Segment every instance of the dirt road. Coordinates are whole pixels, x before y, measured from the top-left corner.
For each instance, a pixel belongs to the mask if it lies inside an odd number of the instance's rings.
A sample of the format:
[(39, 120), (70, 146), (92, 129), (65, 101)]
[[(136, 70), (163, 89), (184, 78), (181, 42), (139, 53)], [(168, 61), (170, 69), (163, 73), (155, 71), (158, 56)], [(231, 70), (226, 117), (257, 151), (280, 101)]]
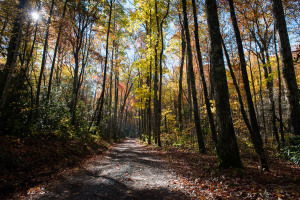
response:
[(70, 199), (74, 200), (95, 199), (114, 199), (118, 200), (125, 199), (157, 200), (184, 199), (190, 199), (184, 190), (183, 186), (173, 181), (177, 178), (168, 167), (166, 161), (159, 157), (155, 151), (150, 151), (134, 140), (130, 139), (116, 146), (103, 155), (89, 163), (82, 169), (77, 169), (77, 172), (64, 175), (62, 179), (45, 184), (36, 190), (29, 191), (30, 195), (25, 199)]

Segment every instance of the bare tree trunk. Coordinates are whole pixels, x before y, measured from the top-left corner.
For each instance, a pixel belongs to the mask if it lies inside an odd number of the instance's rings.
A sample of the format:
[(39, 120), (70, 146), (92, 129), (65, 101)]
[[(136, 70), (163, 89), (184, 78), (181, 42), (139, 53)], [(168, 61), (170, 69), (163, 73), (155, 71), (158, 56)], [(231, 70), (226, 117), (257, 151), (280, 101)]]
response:
[[(124, 96), (123, 105), (121, 105), (120, 110), (120, 114), (119, 127), (120, 131), (122, 131), (124, 123), (124, 115), (123, 117), (125, 109), (127, 100), (131, 91), (133, 84), (130, 84), (130, 87), (129, 84), (130, 78), (129, 78), (126, 85), (126, 90)], [(146, 128), (147, 120), (146, 116), (147, 114), (146, 109), (144, 109), (144, 131)]]
[(299, 94), (298, 87), (296, 78), (295, 73), (292, 54), (289, 39), (287, 29), (284, 12), (281, 0), (271, 0), (272, 5), (272, 9), (274, 18), (276, 31), (279, 35), (279, 48), (281, 56), (283, 75), (287, 87), (288, 93), (288, 97), (290, 108), (289, 118), (291, 127), (291, 133), (296, 135), (300, 135), (300, 115)]
[[(161, 110), (162, 94), (162, 81), (163, 75), (162, 64), (163, 60), (164, 46), (164, 39), (163, 28), (163, 24), (169, 13), (169, 10), (170, 0), (168, 0), (167, 8), (167, 12), (166, 13), (162, 19), (160, 23), (160, 26), (158, 27), (160, 32), (161, 42), (160, 60), (159, 69), (160, 69), (160, 73), (159, 90), (159, 98), (158, 102), (159, 106), (159, 119), (160, 117), (159, 124), (159, 128), (161, 125), (161, 117), (162, 108)], [(160, 131), (158, 133), (158, 144), (159, 148), (161, 146)]]
[(110, 28), (111, 22), (112, 12), (112, 8), (114, 1), (115, 0), (110, 0), (110, 6), (109, 17), (108, 28), (106, 42), (106, 50), (105, 57), (104, 72), (103, 83), (101, 95), (99, 99), (100, 107), (99, 106), (99, 111), (96, 125), (99, 126), (100, 126), (101, 119), (103, 107), (104, 102), (104, 98), (106, 82), (106, 78), (107, 64), (108, 59), (109, 41)]
[(195, 29), (194, 27), (195, 38), (196, 48), (198, 60), (198, 64), (199, 66), (201, 79), (203, 88), (205, 103), (210, 124), (211, 131), (212, 133), (212, 137), (215, 144), (217, 144), (217, 135), (214, 122), (213, 115), (211, 109), (211, 105), (209, 99), (208, 91), (205, 78), (203, 67), (202, 57), (201, 52), (199, 38), (198, 27), (197, 12), (195, 0), (192, 0), (193, 7), (194, 23)]
[[(234, 8), (233, 1), (233, 0), (229, 0), (231, 18), (234, 29), (239, 55), (241, 67), (243, 81), (248, 105), (251, 127), (247, 127), (250, 128), (250, 133), (251, 139), (254, 145), (255, 150), (258, 155), (260, 159), (262, 169), (269, 171), (267, 160), (263, 146), (262, 138), (261, 138), (259, 126), (256, 116), (255, 110), (252, 98), (247, 70), (242, 40), (238, 26)], [(240, 103), (243, 104), (242, 100)]]
[[(256, 93), (255, 84), (252, 68), (251, 55), (251, 51), (249, 51), (248, 57), (249, 63), (250, 74), (251, 80), (254, 99), (254, 105), (257, 119), (258, 123), (259, 126), (259, 114), (258, 110), (257, 103)], [(250, 38), (250, 49), (251, 49), (252, 42)]]
[[(33, 54), (34, 48), (36, 41), (38, 29), (38, 22), (36, 22), (35, 27), (34, 37), (32, 43), (32, 44), (29, 55), (27, 56), (26, 65), (26, 71), (29, 67), (29, 65)], [(40, 8), (40, 4), (38, 7), (38, 11)]]
[(222, 44), (225, 55), (227, 61), (227, 65), (229, 69), (233, 82), (235, 88), (238, 96), (238, 99), (240, 106), (241, 113), (248, 130), (250, 134), (254, 134), (252, 133), (253, 131), (249, 121), (248, 117), (246, 113), (243, 101), (240, 89), (233, 70), (232, 67), (230, 60), (229, 54), (227, 50), (223, 40), (222, 39)]
[(275, 52), (277, 64), (278, 78), (278, 85), (279, 89), (278, 94), (278, 99), (279, 115), (280, 129), (281, 141), (284, 148), (285, 145), (285, 141), (283, 129), (283, 124), (282, 107), (282, 83), (281, 76), (280, 65), (278, 53), (277, 48), (276, 34), (274, 31), (274, 40)]
[(188, 57), (186, 52), (186, 58), (187, 56), (186, 63), (186, 73), (187, 89), (187, 93), (188, 109), (188, 116), (189, 122), (192, 122), (193, 119), (192, 114), (192, 108), (193, 104), (192, 99), (191, 84), (189, 72), (188, 65), (189, 67), (189, 62)]
[[(184, 33), (184, 29), (182, 25), (181, 30), (181, 60), (180, 69), (179, 82), (179, 86), (178, 103), (178, 111), (179, 129), (180, 133), (183, 129), (183, 124), (182, 107), (182, 97), (183, 89), (182, 84), (183, 74), (183, 70), (185, 59), (186, 43)], [(180, 14), (179, 15), (180, 17)]]
[[(261, 111), (263, 112), (261, 112), (263, 123), (264, 132), (265, 142), (267, 141), (266, 138), (267, 131), (266, 128), (266, 123), (264, 106), (264, 102), (262, 92), (262, 76), (260, 64), (258, 55), (256, 55), (257, 59), (257, 61), (259, 72), (259, 94), (261, 102)], [(257, 44), (254, 45), (257, 47)]]
[(44, 70), (46, 63), (46, 58), (48, 46), (49, 32), (50, 26), (52, 15), (53, 10), (54, 6), (54, 0), (51, 1), (51, 6), (50, 8), (48, 20), (46, 26), (46, 33), (45, 37), (43, 53), (41, 66), (39, 79), (38, 82), (37, 89), (36, 102), (36, 106), (38, 107), (40, 103), (40, 96), (41, 84), (44, 71)]
[(158, 50), (160, 34), (159, 27), (158, 11), (157, 4), (157, 0), (155, 0), (155, 12), (157, 28), (157, 36), (155, 46), (155, 55), (154, 80), (154, 128), (155, 144), (159, 143), (158, 142), (158, 136), (160, 133), (160, 125), (159, 127), (160, 121), (159, 108), (158, 89)]
[[(147, 102), (147, 108), (148, 122), (147, 120), (148, 127), (147, 132), (148, 130), (148, 144), (151, 144), (151, 140), (152, 126), (152, 118), (151, 105), (151, 101), (152, 83), (152, 58), (150, 55), (149, 75), (148, 73), (147, 81), (149, 89), (149, 98)], [(150, 50), (152, 47), (152, 37), (151, 39), (152, 33), (152, 28), (151, 23), (152, 25), (151, 7), (150, 10), (150, 22), (149, 31), (147, 35), (151, 36), (150, 37)], [(148, 27), (147, 30), (148, 32)], [(150, 7), (150, 4), (149, 5)]]
[(186, 0), (182, 0), (183, 10), (183, 14), (184, 18), (183, 22), (185, 30), (185, 33), (187, 45), (187, 52), (188, 66), (188, 70), (190, 78), (191, 87), (192, 93), (193, 103), (194, 117), (196, 130), (199, 148), (200, 152), (204, 154), (206, 153), (206, 150), (203, 139), (203, 135), (200, 122), (200, 119), (198, 107), (197, 93), (195, 83), (195, 77), (193, 69), (193, 58), (191, 44), (188, 21), (187, 12)]
[[(58, 31), (58, 33), (55, 47), (54, 52), (52, 64), (50, 72), (48, 87), (47, 98), (47, 102), (49, 101), (50, 97), (51, 90), (52, 84), (52, 79), (55, 66), (57, 52), (59, 45), (60, 38), (62, 30), (63, 21), (61, 21), (60, 24)], [(63, 10), (63, 14), (61, 20), (64, 20), (67, 6), (68, 0), (65, 0), (65, 2)]]
[(23, 17), (24, 13), (23, 9), (24, 9), (27, 3), (27, 0), (20, 0), (17, 9), (21, 11), (20, 12), (15, 19), (13, 24), (12, 35), (8, 46), (6, 63), (5, 66), (6, 71), (5, 69), (3, 76), (3, 80), (1, 84), (4, 87), (0, 89), (1, 98), (0, 103), (0, 117), (6, 104), (6, 101), (8, 97), (11, 84), (13, 78), (13, 74), (15, 70), (18, 52), (19, 51), (20, 41), (22, 34)]
[(218, 127), (218, 136), (217, 151), (219, 159), (219, 167), (223, 168), (227, 168), (234, 167), (240, 168), (242, 167), (233, 124), (231, 114), (229, 100), (229, 95), (227, 82), (224, 62), (223, 59), (222, 44), (221, 46), (222, 37), (220, 32), (218, 16), (217, 5), (215, 0), (205, 0), (206, 12), (207, 17), (208, 27), (210, 38), (210, 53), (212, 76), (212, 81), (213, 85), (216, 108)]
[[(119, 83), (119, 71), (117, 63), (116, 62), (115, 71), (115, 91), (114, 108), (114, 121), (115, 127), (113, 131), (113, 136), (112, 136), (115, 141), (116, 141), (117, 137), (118, 127), (118, 100), (119, 94), (117, 93), (119, 93), (118, 89)], [(118, 51), (117, 50), (116, 55), (118, 55)], [(117, 61), (117, 58), (116, 59)]]
[[(112, 99), (113, 93), (112, 95), (113, 83), (113, 74), (116, 68), (115, 62), (114, 60), (116, 56), (115, 53), (117, 53), (116, 50), (116, 41), (114, 38), (113, 43), (112, 51), (111, 62), (110, 78), (109, 101), (109, 106), (108, 106), (110, 110), (109, 113), (110, 117), (109, 122), (109, 132), (108, 130), (109, 139), (111, 139), (113, 130), (113, 116)], [(114, 15), (113, 30), (115, 36), (116, 23), (116, 21), (115, 10), (114, 12)], [(114, 11), (115, 9), (115, 4), (114, 6)]]
[(109, 124), (108, 131), (107, 135), (108, 133), (108, 137), (109, 139), (111, 138), (112, 130), (113, 123), (112, 122), (112, 94), (113, 82), (113, 78), (114, 62), (114, 48), (113, 46), (112, 54), (111, 63), (110, 80), (109, 97), (109, 102), (108, 106), (109, 112)]
[(272, 75), (272, 70), (269, 55), (268, 51), (266, 49), (267, 66), (269, 67), (266, 67), (268, 72), (268, 77), (265, 77), (267, 82), (268, 96), (271, 106), (270, 111), (271, 115), (272, 127), (273, 135), (274, 135), (277, 142), (277, 146), (279, 151), (280, 149), (280, 143), (277, 126), (276, 125), (275, 101), (274, 100), (274, 83)]

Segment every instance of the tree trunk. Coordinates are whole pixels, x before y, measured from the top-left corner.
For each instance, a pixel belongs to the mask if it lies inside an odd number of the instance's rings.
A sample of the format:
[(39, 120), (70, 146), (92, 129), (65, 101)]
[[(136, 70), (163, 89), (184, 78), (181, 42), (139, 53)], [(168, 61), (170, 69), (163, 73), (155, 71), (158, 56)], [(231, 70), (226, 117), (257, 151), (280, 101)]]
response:
[[(129, 87), (129, 83), (130, 79), (129, 81), (130, 78), (129, 78), (126, 85), (126, 90), (124, 96), (123, 104), (120, 108), (120, 118), (119, 123), (120, 121), (119, 128), (122, 132), (124, 122), (123, 119), (125, 117), (123, 117), (126, 105), (127, 100), (131, 91), (133, 85), (132, 83)], [(147, 122), (146, 117), (147, 113), (145, 108), (144, 111), (144, 130), (145, 130)]]
[(46, 63), (46, 59), (48, 47), (49, 32), (50, 26), (52, 15), (53, 10), (54, 6), (54, 0), (51, 1), (51, 6), (50, 8), (48, 20), (46, 26), (46, 33), (45, 37), (43, 53), (42, 57), (42, 61), (41, 65), (40, 74), (38, 81), (37, 89), (36, 102), (36, 106), (38, 107), (40, 103), (40, 94), (42, 78), (43, 76), (44, 70)]
[(200, 119), (198, 107), (197, 93), (195, 83), (195, 77), (193, 69), (193, 58), (191, 44), (188, 21), (187, 12), (186, 0), (182, 0), (183, 10), (183, 14), (184, 18), (183, 23), (185, 31), (186, 40), (187, 46), (187, 51), (188, 67), (188, 71), (189, 73), (191, 86), (193, 103), (194, 117), (196, 130), (199, 148), (200, 152), (204, 154), (206, 153), (206, 150), (203, 139), (203, 135), (200, 122)]
[[(29, 67), (30, 61), (32, 57), (34, 49), (34, 48), (36, 41), (38, 29), (38, 22), (36, 22), (35, 27), (34, 37), (32, 43), (32, 44), (29, 55), (28, 56), (26, 62), (26, 71)], [(38, 6), (38, 10), (40, 10), (40, 6)]]
[(193, 119), (192, 114), (192, 108), (193, 104), (192, 99), (191, 84), (189, 72), (189, 62), (188, 57), (186, 52), (186, 58), (187, 56), (186, 63), (186, 73), (187, 89), (187, 93), (188, 109), (188, 116), (189, 122), (192, 122)]
[(291, 133), (296, 135), (300, 135), (300, 115), (299, 94), (298, 87), (296, 78), (295, 73), (292, 54), (289, 39), (287, 29), (284, 12), (281, 0), (271, 0), (272, 5), (272, 9), (274, 18), (276, 31), (279, 35), (279, 44), (280, 56), (282, 63), (283, 76), (287, 87), (289, 104), (290, 106), (289, 117), (291, 128)]
[[(257, 106), (256, 91), (255, 87), (255, 83), (252, 69), (251, 56), (251, 51), (249, 51), (249, 58), (248, 56), (249, 64), (250, 74), (252, 86), (253, 93), (254, 99), (254, 105), (256, 113), (258, 123), (259, 125), (259, 112)], [(250, 39), (250, 48), (251, 50), (251, 46), (252, 42)]]
[[(59, 47), (59, 42), (62, 30), (62, 28), (63, 22), (61, 21), (60, 24), (58, 31), (57, 39), (56, 42), (54, 52), (52, 63), (51, 69), (50, 72), (48, 87), (47, 98), (47, 103), (50, 99), (50, 95), (52, 86), (52, 79), (55, 66), (56, 59), (58, 47)], [(69, 0), (65, 0), (65, 2), (63, 10), (63, 14), (61, 20), (63, 20), (64, 20), (65, 15), (68, 1)]]
[(155, 70), (154, 77), (154, 128), (155, 144), (159, 143), (158, 142), (158, 136), (160, 133), (160, 121), (159, 108), (158, 89), (158, 50), (160, 34), (159, 27), (158, 11), (157, 4), (157, 0), (155, 0), (155, 12), (157, 28), (157, 36), (155, 46), (155, 61), (154, 72)]
[(197, 54), (198, 60), (198, 64), (199, 66), (201, 79), (203, 88), (205, 103), (207, 111), (208, 119), (209, 117), (210, 126), (213, 140), (216, 146), (217, 143), (217, 135), (214, 122), (213, 115), (211, 110), (211, 106), (209, 98), (208, 91), (207, 87), (204, 73), (203, 66), (201, 51), (200, 46), (198, 29), (197, 10), (195, 0), (192, 0), (193, 9), (194, 21), (194, 26), (195, 26), (194, 30), (196, 47)]
[(225, 55), (227, 61), (227, 65), (229, 69), (233, 82), (235, 88), (238, 96), (238, 99), (240, 106), (241, 113), (248, 130), (250, 134), (253, 134), (253, 131), (251, 126), (247, 115), (245, 109), (241, 93), (238, 82), (237, 81), (233, 70), (232, 67), (230, 60), (229, 54), (227, 50), (223, 40), (222, 39), (222, 44)]
[[(266, 123), (264, 106), (264, 102), (262, 92), (262, 76), (260, 64), (258, 55), (256, 55), (257, 59), (257, 61), (259, 72), (259, 95), (261, 102), (261, 111), (262, 111), (261, 113), (262, 117), (261, 115), (263, 122), (264, 134), (265, 142), (267, 141), (266, 138), (267, 131), (266, 128)], [(257, 52), (257, 45), (255, 42), (256, 50)]]
[(274, 86), (273, 79), (272, 70), (269, 56), (268, 51), (266, 51), (267, 65), (265, 68), (267, 68), (265, 71), (265, 72), (268, 71), (267, 75), (269, 76), (265, 77), (267, 82), (268, 96), (271, 106), (270, 111), (271, 115), (272, 129), (273, 135), (274, 135), (277, 142), (277, 146), (279, 151), (280, 149), (280, 143), (277, 126), (276, 125), (275, 101), (274, 100), (274, 91), (273, 84)]
[(6, 104), (6, 101), (8, 97), (11, 84), (13, 78), (13, 74), (15, 70), (17, 58), (18, 53), (20, 45), (20, 41), (22, 34), (22, 28), (23, 22), (24, 16), (23, 18), (24, 13), (23, 9), (24, 9), (27, 3), (27, 0), (20, 0), (18, 6), (17, 5), (17, 10), (21, 10), (20, 11), (14, 21), (12, 31), (12, 35), (10, 39), (9, 46), (8, 44), (7, 57), (5, 67), (6, 70), (4, 72), (1, 87), (3, 86), (3, 88), (0, 88), (1, 99), (0, 102), (0, 117)]
[(114, 48), (113, 46), (112, 54), (111, 63), (110, 80), (109, 97), (108, 110), (109, 108), (109, 122), (108, 133), (107, 133), (109, 137), (108, 137), (110, 140), (111, 136), (113, 123), (112, 122), (112, 94), (113, 82), (113, 78), (114, 62)]
[[(115, 126), (113, 132), (112, 138), (113, 138), (115, 142), (117, 138), (118, 126), (118, 100), (119, 94), (118, 90), (119, 82), (119, 72), (118, 63), (116, 62), (115, 68), (115, 91), (114, 108), (114, 124)], [(119, 54), (118, 53), (118, 51), (116, 51), (116, 56)], [(116, 59), (117, 62), (117, 56)]]
[(281, 78), (280, 63), (277, 48), (276, 34), (274, 31), (274, 42), (275, 54), (277, 63), (278, 79), (278, 85), (279, 89), (278, 94), (278, 101), (279, 115), (280, 129), (281, 141), (284, 148), (285, 145), (285, 141), (283, 129), (283, 124), (282, 107), (282, 83)]
[[(151, 105), (151, 101), (152, 83), (152, 57), (150, 56), (149, 73), (147, 79), (147, 81), (149, 89), (149, 98), (147, 102), (147, 108), (148, 122), (147, 120), (148, 127), (147, 132), (148, 130), (148, 144), (151, 144), (151, 140), (152, 126), (152, 118)], [(152, 33), (151, 23), (152, 25), (151, 7), (150, 9), (150, 22), (149, 31), (147, 35), (151, 36), (150, 37), (150, 50), (152, 47), (152, 37), (151, 39)], [(147, 30), (148, 32), (148, 27)]]
[[(163, 24), (169, 13), (169, 10), (170, 0), (168, 0), (167, 9), (167, 11), (160, 23), (160, 26), (158, 27), (160, 32), (161, 42), (160, 60), (159, 69), (160, 69), (160, 73), (159, 90), (159, 103), (158, 101), (159, 107), (159, 119), (160, 117), (159, 124), (159, 128), (161, 125), (161, 116), (162, 108), (161, 110), (162, 94), (162, 81), (163, 75), (162, 64), (163, 60), (164, 46), (164, 39), (163, 28)], [(159, 148), (161, 146), (160, 131), (158, 133), (158, 144)]]
[(106, 78), (107, 64), (108, 59), (109, 41), (110, 27), (111, 23), (112, 9), (112, 7), (114, 0), (111, 0), (110, 3), (109, 19), (108, 26), (106, 42), (106, 48), (105, 59), (104, 70), (103, 83), (101, 95), (99, 99), (100, 107), (99, 106), (99, 111), (96, 125), (99, 126), (100, 126), (102, 111), (103, 110), (104, 98), (106, 82)]
[[(178, 113), (179, 129), (180, 133), (183, 129), (183, 124), (182, 107), (182, 97), (183, 89), (182, 84), (183, 74), (183, 70), (185, 59), (186, 43), (184, 33), (184, 29), (182, 25), (181, 30), (181, 60), (180, 69), (179, 82), (179, 86), (178, 103)], [(180, 17), (180, 14), (179, 15)]]
[(242, 40), (238, 26), (234, 8), (233, 1), (234, 0), (227, 0), (229, 1), (230, 9), (230, 13), (235, 34), (239, 55), (242, 74), (243, 81), (248, 105), (251, 127), (250, 135), (256, 152), (259, 156), (261, 164), (262, 169), (269, 171), (269, 169), (268, 165), (263, 146), (262, 138), (261, 138), (259, 126), (256, 115), (251, 92), (250, 88), (248, 75), (243, 46)]
[(241, 168), (242, 166), (236, 139), (235, 132), (232, 120), (230, 107), (229, 100), (229, 95), (227, 82), (221, 42), (222, 38), (220, 31), (219, 24), (218, 16), (217, 5), (215, 0), (205, 0), (206, 12), (207, 17), (208, 27), (210, 38), (210, 53), (212, 76), (212, 80), (214, 91), (214, 95), (216, 107), (217, 120), (218, 124), (218, 141), (217, 150), (219, 161), (219, 168), (227, 168), (234, 167)]

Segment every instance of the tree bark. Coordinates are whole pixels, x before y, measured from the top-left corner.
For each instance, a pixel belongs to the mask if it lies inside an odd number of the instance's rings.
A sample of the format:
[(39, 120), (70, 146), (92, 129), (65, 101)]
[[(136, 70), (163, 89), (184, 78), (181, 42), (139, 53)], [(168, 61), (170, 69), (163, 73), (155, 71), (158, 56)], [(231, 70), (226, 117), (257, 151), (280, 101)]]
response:
[(256, 115), (251, 92), (249, 82), (245, 57), (244, 53), (242, 40), (241, 35), (239, 30), (236, 16), (233, 3), (233, 0), (227, 0), (229, 1), (230, 11), (231, 18), (234, 29), (236, 41), (237, 43), (241, 69), (244, 86), (244, 88), (246, 95), (248, 106), (251, 125), (250, 132), (250, 136), (254, 146), (256, 152), (259, 156), (261, 164), (262, 169), (269, 171), (269, 169), (268, 165), (263, 146), (262, 138), (261, 138), (259, 126)]
[(49, 32), (50, 26), (52, 15), (53, 10), (54, 6), (54, 0), (52, 0), (51, 3), (50, 12), (49, 10), (49, 15), (46, 26), (46, 33), (45, 37), (43, 53), (42, 57), (42, 61), (41, 65), (40, 74), (38, 81), (36, 97), (36, 106), (38, 107), (40, 103), (40, 96), (41, 84), (45, 67), (46, 63), (46, 58), (48, 47)]
[(101, 119), (103, 107), (104, 102), (104, 98), (106, 82), (106, 78), (107, 64), (108, 59), (109, 41), (110, 29), (112, 13), (112, 6), (114, 2), (114, 0), (111, 0), (110, 3), (109, 19), (108, 26), (106, 42), (106, 48), (105, 59), (104, 70), (103, 83), (101, 95), (99, 99), (100, 107), (99, 106), (99, 111), (96, 125), (99, 126), (100, 126)]
[(250, 134), (253, 134), (253, 131), (251, 126), (247, 115), (245, 109), (241, 93), (239, 86), (237, 81), (233, 70), (232, 67), (230, 60), (229, 54), (227, 50), (223, 40), (222, 39), (222, 44), (225, 55), (227, 61), (227, 65), (229, 69), (233, 82), (235, 88), (238, 96), (238, 99), (240, 106), (241, 113), (248, 130)]
[[(60, 36), (61, 36), (63, 22), (61, 21), (60, 24), (58, 31), (57, 39), (56, 42), (54, 52), (51, 68), (49, 78), (48, 88), (47, 97), (47, 103), (50, 99), (50, 97), (52, 85), (52, 79), (55, 66), (56, 59), (58, 47), (59, 47)], [(65, 0), (64, 9), (63, 7), (63, 12), (61, 20), (62, 20), (64, 20), (67, 6), (68, 0)]]
[(189, 29), (188, 19), (187, 14), (187, 6), (186, 0), (182, 0), (183, 10), (183, 14), (184, 18), (183, 23), (185, 31), (186, 40), (187, 46), (187, 52), (188, 66), (188, 70), (190, 78), (191, 87), (193, 103), (193, 107), (195, 124), (199, 149), (202, 154), (206, 154), (206, 150), (203, 139), (203, 135), (200, 122), (200, 119), (198, 107), (197, 93), (195, 83), (195, 77), (193, 69), (193, 58), (191, 44)]
[(221, 42), (222, 38), (220, 31), (219, 24), (217, 7), (216, 0), (205, 0), (206, 13), (207, 17), (208, 27), (210, 38), (210, 53), (212, 76), (212, 80), (214, 91), (218, 128), (218, 141), (217, 150), (219, 161), (219, 168), (227, 168), (234, 167), (241, 168), (242, 166), (236, 139), (235, 132), (232, 120), (230, 107), (229, 100), (229, 95), (227, 82), (224, 62)]
[(284, 79), (287, 87), (289, 104), (290, 106), (289, 117), (291, 129), (291, 133), (296, 135), (300, 135), (300, 115), (299, 94), (298, 87), (296, 79), (295, 72), (290, 44), (287, 29), (284, 12), (282, 2), (281, 0), (271, 0), (274, 19), (276, 32), (278, 33), (279, 37), (278, 36), (279, 42), (279, 47), (281, 58), (283, 74)]
[[(148, 134), (148, 144), (151, 144), (151, 140), (152, 126), (152, 118), (151, 105), (151, 101), (152, 83), (152, 58), (150, 55), (149, 73), (147, 78), (147, 82), (149, 89), (149, 98), (147, 102), (147, 111), (148, 119), (147, 123), (148, 129), (147, 128)], [(151, 39), (152, 33), (152, 23), (151, 8), (149, 3), (150, 13), (150, 20), (149, 31), (147, 26), (147, 28), (148, 34), (146, 34), (150, 36), (150, 50), (152, 47), (152, 37)]]
[[(112, 138), (113, 138), (115, 142), (117, 138), (118, 126), (118, 101), (119, 93), (118, 89), (119, 83), (119, 69), (118, 62), (116, 62), (115, 67), (115, 91), (114, 108), (114, 124), (115, 126), (113, 132)], [(116, 56), (118, 55), (118, 49), (116, 52)], [(116, 57), (116, 61), (118, 60), (117, 57)]]
[[(160, 117), (159, 124), (159, 128), (161, 125), (161, 116), (162, 108), (161, 110), (162, 94), (162, 81), (163, 75), (162, 64), (163, 60), (164, 46), (164, 39), (163, 28), (163, 24), (169, 13), (169, 10), (170, 0), (168, 0), (167, 8), (167, 12), (166, 13), (162, 19), (160, 23), (160, 26), (158, 27), (160, 32), (161, 45), (160, 58), (160, 62), (159, 66), (160, 72), (159, 91), (159, 98), (158, 102), (159, 106), (159, 119)], [(161, 146), (160, 131), (158, 133), (158, 144), (159, 148)]]
[(278, 92), (278, 99), (279, 117), (280, 127), (281, 141), (284, 148), (285, 145), (285, 141), (283, 129), (283, 124), (282, 107), (282, 82), (281, 78), (280, 63), (277, 48), (276, 34), (274, 31), (274, 44), (276, 60), (277, 64), (278, 82), (279, 91)]
[(193, 11), (194, 19), (194, 29), (196, 48), (198, 60), (198, 64), (199, 66), (201, 79), (203, 88), (205, 103), (207, 111), (208, 119), (209, 117), (210, 126), (212, 134), (213, 142), (214, 140), (215, 145), (217, 145), (217, 135), (215, 126), (213, 116), (211, 109), (211, 106), (209, 98), (208, 91), (205, 78), (203, 66), (201, 51), (200, 46), (198, 29), (197, 10), (195, 0), (192, 0)]
[[(266, 139), (267, 130), (266, 129), (266, 123), (264, 106), (264, 102), (262, 92), (262, 76), (260, 64), (259, 57), (260, 56), (256, 55), (257, 61), (259, 72), (259, 95), (261, 102), (261, 117), (263, 121), (264, 137)], [(255, 43), (255, 46), (257, 52), (257, 43)]]
[[(178, 103), (178, 113), (179, 129), (180, 133), (183, 129), (183, 124), (182, 107), (182, 97), (183, 89), (182, 84), (183, 74), (183, 70), (185, 59), (186, 43), (184, 33), (184, 29), (182, 25), (181, 30), (181, 60), (180, 69), (179, 82), (179, 86)], [(180, 14), (179, 15), (180, 17)]]
[(155, 46), (155, 57), (154, 76), (154, 130), (155, 144), (159, 143), (158, 142), (158, 136), (160, 133), (160, 121), (159, 108), (158, 89), (158, 64), (159, 66), (158, 59), (158, 50), (160, 34), (159, 27), (158, 11), (157, 0), (155, 0), (155, 11), (157, 30), (157, 36)]
[(276, 124), (276, 116), (274, 96), (274, 83), (273, 78), (271, 64), (268, 51), (266, 50), (267, 65), (265, 67), (265, 78), (267, 82), (268, 97), (271, 105), (270, 110), (271, 115), (272, 129), (273, 135), (274, 135), (277, 142), (277, 147), (279, 151), (281, 146), (279, 138), (278, 131)]
[(22, 35), (22, 28), (24, 17), (23, 18), (24, 12), (23, 10), (27, 4), (27, 0), (20, 0), (18, 6), (17, 5), (18, 14), (17, 16), (14, 20), (12, 32), (12, 35), (8, 46), (6, 63), (2, 81), (1, 85), (4, 88), (0, 88), (1, 99), (0, 102), (0, 116), (6, 104), (6, 101), (8, 97), (9, 93), (9, 89), (10, 89), (14, 71), (15, 71), (18, 52), (19, 50), (21, 37)]

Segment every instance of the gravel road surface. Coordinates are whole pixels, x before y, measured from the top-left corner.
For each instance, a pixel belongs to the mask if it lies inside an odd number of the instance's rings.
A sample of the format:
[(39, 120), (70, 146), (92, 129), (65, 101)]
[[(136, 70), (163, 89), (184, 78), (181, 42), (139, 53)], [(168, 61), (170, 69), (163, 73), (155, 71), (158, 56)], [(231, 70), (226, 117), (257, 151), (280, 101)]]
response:
[(35, 190), (29, 191), (26, 199), (51, 199), (96, 200), (101, 199), (108, 200), (120, 200), (124, 199), (141, 200), (171, 200), (169, 199), (181, 200), (190, 199), (183, 187), (177, 180), (177, 178), (170, 168), (166, 160), (160, 157), (156, 151), (147, 149), (133, 139), (129, 139), (111, 149), (103, 155), (96, 158), (89, 162), (85, 168), (79, 168), (75, 170), (76, 172), (68, 173), (58, 180), (47, 183)]

